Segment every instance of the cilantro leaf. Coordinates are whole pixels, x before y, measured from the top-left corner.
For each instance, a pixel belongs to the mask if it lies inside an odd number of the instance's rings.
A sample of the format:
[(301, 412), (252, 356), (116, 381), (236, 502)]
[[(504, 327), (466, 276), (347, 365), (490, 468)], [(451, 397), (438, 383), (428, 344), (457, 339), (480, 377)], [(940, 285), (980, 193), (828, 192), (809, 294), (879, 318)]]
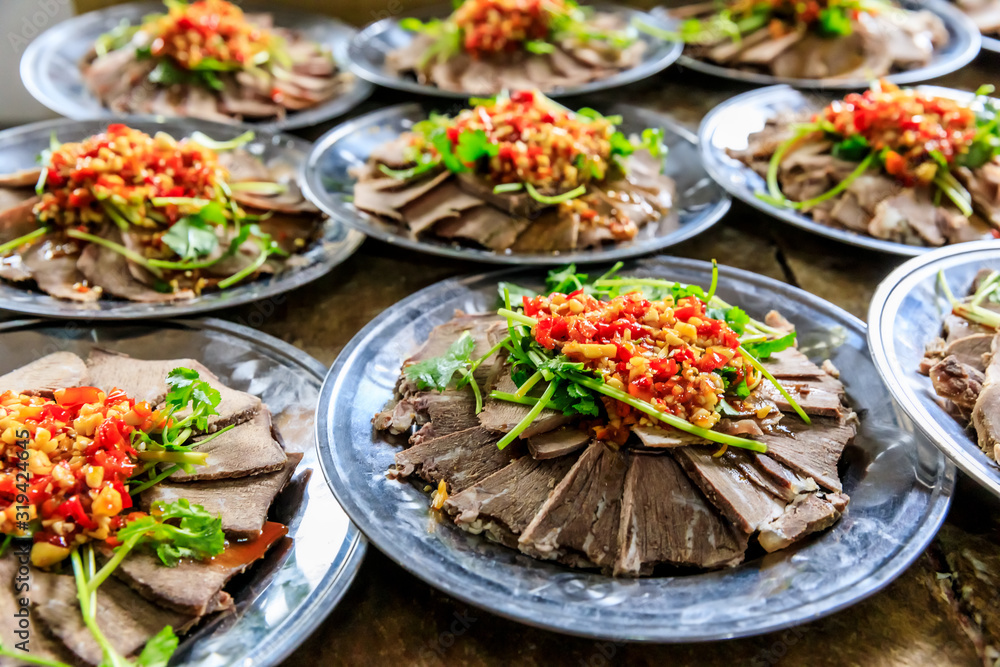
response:
[(464, 132), (459, 135), (457, 144), (455, 148), (455, 156), (465, 165), (470, 165), (478, 162), (481, 158), (497, 156), (500, 146), (490, 141), (484, 130), (476, 130), (472, 132)]
[(641, 134), (641, 146), (647, 150), (655, 157), (661, 158), (667, 155), (668, 151), (665, 141), (665, 133), (663, 129), (659, 128), (645, 128)]
[(146, 644), (136, 662), (137, 667), (167, 667), (170, 659), (178, 646), (178, 639), (171, 626), (166, 626), (150, 640)]
[(830, 6), (820, 11), (819, 16), (818, 31), (821, 35), (829, 37), (839, 37), (851, 35), (853, 29), (846, 7), (842, 7)]
[(871, 147), (866, 138), (862, 135), (858, 134), (847, 138), (835, 144), (832, 151), (833, 156), (840, 159), (856, 162), (861, 161), (870, 152)]
[(218, 248), (219, 244), (214, 228), (203, 218), (199, 216), (185, 216), (179, 220), (163, 235), (162, 240), (168, 247), (176, 253), (181, 261), (186, 261), (206, 257)]
[(758, 343), (748, 343), (744, 347), (750, 354), (760, 360), (766, 360), (773, 354), (784, 350), (794, 345), (796, 338), (796, 332), (793, 331), (779, 338)]
[(503, 302), (505, 290), (510, 295), (511, 303), (515, 305), (523, 301), (523, 297), (533, 298), (538, 295), (535, 291), (513, 283), (502, 281), (498, 283), (498, 292), (501, 303)]
[(549, 271), (546, 278), (546, 293), (549, 294), (556, 292), (565, 293), (570, 293), (584, 287), (588, 280), (588, 274), (582, 273), (577, 273), (575, 264), (570, 264), (560, 269), (554, 269)]
[(133, 547), (144, 547), (153, 550), (166, 567), (176, 567), (182, 558), (204, 560), (222, 553), (225, 547), (225, 537), (222, 530), (221, 516), (213, 516), (203, 506), (190, 504), (188, 500), (183, 498), (171, 503), (160, 501), (153, 503), (150, 514), (127, 523), (117, 534), (117, 539), (124, 544), (135, 540)]
[(466, 330), (448, 349), (443, 356), (423, 360), (406, 367), (403, 372), (406, 377), (416, 382), (418, 388), (422, 390), (433, 389), (444, 391), (450, 383), (455, 373), (469, 364), (471, 355), (475, 346), (475, 341)]

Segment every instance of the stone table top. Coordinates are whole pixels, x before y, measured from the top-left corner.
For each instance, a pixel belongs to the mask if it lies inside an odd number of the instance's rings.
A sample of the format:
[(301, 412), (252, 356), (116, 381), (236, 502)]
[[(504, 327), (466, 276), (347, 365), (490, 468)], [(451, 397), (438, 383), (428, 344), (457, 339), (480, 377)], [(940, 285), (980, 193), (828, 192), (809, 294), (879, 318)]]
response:
[[(371, 548), (354, 585), (323, 625), (283, 664), (287, 667), (314, 665), (577, 665), (745, 665), (756, 667), (779, 665), (905, 667), (993, 664), (1000, 646), (1000, 608), (997, 591), (1000, 580), (1000, 528), (997, 501), (962, 477), (946, 525), (924, 554), (897, 580), (876, 595), (838, 613), (785, 631), (755, 637), (707, 644), (649, 646), (615, 644), (569, 637), (519, 625), (440, 594)], [(265, 308), (255, 304), (219, 314), (236, 322), (263, 321), (259, 328), (291, 343), (329, 365), (351, 338), (371, 319), (402, 298), (443, 278), (490, 269), (481, 265), (406, 252), (369, 239), (353, 257), (320, 280)], [(796, 285), (864, 318), (875, 286), (903, 260), (817, 237), (771, 219), (737, 201), (721, 223), (701, 236), (668, 250), (671, 255), (708, 260), (753, 271)], [(748, 88), (674, 67), (653, 78), (613, 93), (614, 99), (664, 111), (693, 130), (711, 107)], [(996, 73), (1000, 57), (984, 52), (971, 66), (933, 82), (973, 91), (982, 83), (999, 83)], [(356, 114), (403, 101), (402, 94), (380, 89)], [(355, 21), (365, 21), (370, 8), (386, 4), (366, 0), (348, 12)], [(386, 5), (391, 14), (401, 13), (404, 3), (393, 0)], [(317, 137), (333, 124), (300, 133), (309, 138)]]

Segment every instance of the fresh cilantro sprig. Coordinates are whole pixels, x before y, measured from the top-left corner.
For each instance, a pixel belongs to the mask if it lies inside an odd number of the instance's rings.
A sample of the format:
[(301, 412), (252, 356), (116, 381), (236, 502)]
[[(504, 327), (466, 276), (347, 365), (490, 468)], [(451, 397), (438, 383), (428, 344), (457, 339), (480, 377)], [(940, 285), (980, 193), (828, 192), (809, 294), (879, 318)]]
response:
[(439, 357), (426, 359), (410, 365), (404, 369), (404, 375), (409, 379), (415, 382), (420, 390), (432, 390), (443, 391), (450, 385), (455, 373), (471, 364), (470, 356), (474, 350), (475, 342), (469, 332), (465, 331), (449, 347), (445, 354)]
[(160, 501), (153, 504), (149, 515), (128, 522), (116, 535), (122, 546), (117, 549), (126, 552), (143, 546), (154, 552), (166, 567), (176, 567), (181, 559), (205, 560), (221, 553), (225, 547), (225, 538), (221, 525), (221, 516), (211, 514), (203, 506), (193, 505), (186, 499), (180, 499), (172, 503)]

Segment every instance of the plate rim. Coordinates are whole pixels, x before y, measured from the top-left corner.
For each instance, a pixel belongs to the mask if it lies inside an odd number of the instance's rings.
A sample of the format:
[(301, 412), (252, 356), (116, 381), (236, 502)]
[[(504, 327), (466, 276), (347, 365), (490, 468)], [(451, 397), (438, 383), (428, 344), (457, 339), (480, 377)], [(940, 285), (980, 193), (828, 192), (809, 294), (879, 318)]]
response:
[[(375, 36), (382, 34), (399, 23), (401, 17), (389, 16), (372, 22), (357, 31), (346, 48), (347, 60), (352, 72), (359, 77), (372, 83), (383, 87), (426, 96), (453, 99), (467, 99), (478, 94), (443, 90), (434, 86), (391, 75), (374, 66), (368, 67), (369, 60), (359, 57), (362, 47)], [(683, 48), (681, 42), (657, 41), (672, 45), (660, 58), (646, 62), (607, 78), (568, 88), (545, 92), (547, 96), (554, 98), (581, 96), (622, 87), (654, 76), (674, 64), (680, 58)], [(625, 12), (633, 19), (640, 18), (664, 29), (668, 28), (657, 15), (634, 7), (603, 1), (587, 5), (599, 9)], [(449, 14), (451, 10), (450, 5), (438, 4), (407, 12), (405, 17), (436, 18)]]
[[(923, 67), (889, 74), (883, 79), (898, 85), (907, 85), (929, 80), (954, 73), (975, 59), (984, 44), (983, 36), (970, 18), (951, 4), (942, 0), (912, 0), (907, 3), (919, 9), (929, 10), (941, 18), (945, 26), (966, 37), (969, 41), (964, 50), (954, 53), (950, 59)], [(784, 77), (740, 70), (710, 63), (682, 54), (677, 61), (679, 65), (698, 72), (742, 83), (768, 86), (785, 85), (800, 89), (823, 90), (857, 90), (867, 88), (870, 80), (830, 80)], [(1000, 51), (1000, 40), (993, 40), (997, 42), (995, 50)]]
[[(921, 555), (940, 529), (948, 513), (956, 483), (955, 466), (939, 452), (938, 469), (922, 524), (915, 533), (915, 538), (899, 546), (881, 569), (830, 596), (798, 606), (796, 616), (774, 623), (764, 623), (734, 631), (669, 636), (648, 634), (640, 637), (600, 630), (575, 628), (551, 619), (532, 618), (523, 613), (499, 608), (486, 601), (498, 598), (496, 593), (462, 588), (459, 581), (434, 579), (431, 575), (411, 566), (403, 552), (395, 548), (391, 539), (382, 540), (380, 535), (368, 525), (356, 524), (374, 546), (406, 571), (431, 586), (465, 603), (522, 624), (567, 635), (603, 640), (670, 644), (709, 641), (754, 636), (784, 629), (840, 611), (879, 592), (902, 574)], [(331, 407), (343, 380), (345, 367), (352, 362), (365, 339), (399, 311), (409, 310), (415, 302), (436, 291), (443, 291), (483, 280), (490, 280), (516, 273), (537, 271), (538, 267), (509, 268), (445, 279), (422, 289), (386, 309), (359, 331), (343, 349), (329, 371), (319, 396), (316, 425), (321, 467), (325, 478), (341, 505), (350, 515), (357, 510), (351, 494), (339, 488), (338, 466), (330, 451), (336, 446), (332, 439)], [(738, 268), (719, 265), (720, 274), (735, 280), (751, 277), (760, 285), (775, 289), (779, 293), (791, 293), (814, 305), (818, 302), (825, 308), (830, 308), (865, 339), (865, 323), (840, 307), (806, 291), (775, 279)], [(683, 268), (709, 270), (710, 262), (664, 255), (652, 259)], [(836, 601), (824, 606), (824, 601)]]
[[(155, 0), (138, 0), (77, 14), (46, 29), (30, 42), (20, 57), (18, 69), (22, 83), (33, 98), (47, 108), (63, 117), (75, 120), (87, 120), (101, 117), (114, 118), (133, 117), (138, 114), (118, 113), (107, 108), (86, 91), (88, 97), (100, 105), (99, 116), (90, 110), (74, 115), (75, 106), (68, 97), (63, 101), (51, 96), (41, 88), (34, 75), (44, 55), (45, 36), (55, 30), (71, 30), (74, 25), (107, 17), (136, 19), (141, 16), (140, 9), (163, 8), (162, 2)], [(278, 120), (232, 123), (272, 132), (313, 127), (347, 114), (367, 99), (376, 89), (371, 82), (355, 75), (350, 91), (328, 102), (331, 111), (314, 114), (322, 106), (301, 110)], [(327, 22), (338, 32), (336, 44), (331, 47), (331, 52), (341, 71), (352, 71), (347, 56), (347, 46), (357, 31), (353, 26), (327, 15), (279, 6), (278, 11), (285, 16), (298, 16), (304, 21), (311, 19)], [(239, 3), (247, 9), (267, 11), (268, 4), (263, 0), (243, 0)], [(188, 116), (164, 116), (164, 118), (192, 118)]]
[[(1000, 497), (1000, 469), (993, 468), (984, 454), (975, 457), (964, 451), (959, 442), (941, 427), (938, 418), (953, 419), (942, 410), (935, 415), (928, 414), (919, 403), (916, 395), (907, 384), (901, 381), (898, 373), (894, 373), (892, 362), (896, 358), (892, 330), (892, 326), (900, 302), (910, 291), (901, 291), (916, 284), (908, 284), (918, 271), (924, 271), (934, 265), (946, 263), (957, 255), (969, 256), (965, 264), (975, 261), (974, 257), (985, 253), (1000, 260), (1000, 241), (984, 240), (945, 247), (907, 261), (890, 273), (878, 286), (872, 298), (868, 313), (869, 321), (873, 323), (868, 332), (868, 346), (878, 372), (897, 404), (928, 439), (956, 466), (995, 496)], [(906, 375), (917, 370), (909, 368)]]
[[(735, 165), (742, 174), (753, 174), (754, 178), (761, 178), (748, 167), (715, 149), (713, 139), (724, 116), (746, 103), (760, 99), (778, 99), (783, 95), (828, 95), (835, 91), (801, 90), (786, 84), (778, 84), (741, 93), (722, 102), (705, 115), (699, 127), (699, 153), (706, 170), (710, 175), (729, 195), (777, 220), (814, 234), (854, 246), (902, 257), (918, 257), (938, 249), (933, 247), (910, 245), (876, 238), (822, 224), (791, 209), (780, 208), (767, 203), (752, 195), (749, 185), (742, 185), (733, 181), (727, 174)], [(974, 93), (952, 88), (922, 84), (914, 87), (920, 89), (950, 91), (970, 95)], [(943, 247), (960, 247), (969, 242), (961, 242)]]
[[(728, 192), (705, 170), (710, 179), (720, 187), (720, 199), (704, 211), (703, 219), (680, 228), (662, 237), (596, 251), (583, 250), (557, 254), (547, 253), (501, 253), (489, 250), (422, 241), (408, 238), (404, 235), (381, 229), (362, 219), (360, 214), (344, 215), (328, 201), (329, 195), (319, 182), (317, 165), (333, 145), (362, 126), (369, 127), (383, 122), (388, 118), (415, 110), (426, 111), (432, 102), (411, 101), (382, 108), (350, 119), (331, 129), (314, 142), (311, 150), (302, 167), (301, 188), (306, 197), (330, 217), (354, 230), (393, 246), (431, 255), (490, 264), (548, 266), (564, 263), (588, 264), (637, 257), (663, 251), (703, 233), (719, 222), (731, 208), (732, 200)], [(658, 123), (697, 149), (698, 139), (695, 133), (661, 112), (641, 107), (629, 107), (633, 113), (655, 116)]]
[[(276, 667), (305, 642), (337, 607), (357, 577), (368, 549), (368, 540), (341, 506), (348, 519), (348, 527), (341, 548), (333, 558), (332, 566), (324, 575), (327, 581), (311, 593), (301, 611), (291, 619), (286, 619), (278, 629), (284, 629), (276, 642), (267, 646), (258, 658), (260, 667)], [(171, 318), (144, 322), (139, 326), (154, 331), (159, 323), (185, 329), (217, 331), (251, 343), (256, 347), (279, 353), (302, 367), (318, 380), (323, 381), (328, 370), (326, 366), (304, 351), (274, 336), (252, 328), (216, 318), (184, 319)], [(60, 321), (38, 318), (0, 321), (0, 336), (7, 333), (39, 327), (57, 327)], [(109, 321), (89, 324), (94, 327), (137, 327), (134, 323)], [(313, 440), (318, 462), (321, 457), (317, 441)], [(335, 501), (340, 503), (326, 484)]]
[[(71, 310), (54, 309), (43, 305), (13, 302), (0, 299), (0, 311), (54, 319), (79, 319), (85, 321), (139, 321), (197, 315), (245, 305), (280, 296), (318, 280), (352, 257), (365, 240), (365, 235), (346, 225), (342, 256), (330, 265), (320, 263), (302, 270), (293, 284), (287, 285), (276, 281), (265, 289), (236, 296), (226, 301), (193, 303), (181, 301), (145, 305), (157, 309), (148, 313), (132, 312), (120, 313), (117, 309)], [(291, 145), (305, 156), (295, 168), (296, 183), (302, 190), (303, 167), (308, 158), (312, 143), (289, 133), (252, 125), (221, 123), (186, 117), (166, 117), (154, 115), (127, 115), (119, 117), (103, 116), (80, 119), (61, 117), (0, 130), (0, 149), (8, 139), (35, 132), (50, 130), (90, 123), (145, 123), (163, 126), (166, 131), (176, 132), (178, 124), (195, 124), (203, 131), (212, 132), (216, 130), (237, 133), (244, 131), (253, 131), (257, 138), (276, 139)], [(139, 303), (112, 297), (124, 309)], [(0, 281), (0, 289), (20, 289), (11, 283)], [(253, 286), (252, 282), (235, 289)], [(344, 224), (333, 219), (334, 224)]]

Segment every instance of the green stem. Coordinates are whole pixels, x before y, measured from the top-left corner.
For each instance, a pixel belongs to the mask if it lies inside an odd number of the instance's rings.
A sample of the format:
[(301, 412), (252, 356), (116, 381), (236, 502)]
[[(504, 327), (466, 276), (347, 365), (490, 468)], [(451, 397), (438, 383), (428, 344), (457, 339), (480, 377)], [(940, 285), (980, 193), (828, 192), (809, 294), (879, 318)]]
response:
[(789, 403), (795, 411), (806, 424), (811, 424), (811, 420), (808, 416), (790, 394), (759, 361), (743, 348), (741, 345), (738, 350), (743, 358), (754, 367), (767, 379), (772, 383)]
[(207, 199), (202, 198), (180, 197), (155, 197), (150, 200), (153, 206), (161, 207), (171, 205), (196, 207), (203, 208), (211, 202)]
[(555, 393), (558, 382), (553, 380), (548, 386), (536, 405), (534, 405), (520, 422), (497, 443), (498, 449), (503, 450), (531, 425), (540, 414), (545, 406)]
[(534, 200), (546, 205), (555, 205), (575, 199), (585, 194), (587, 190), (586, 185), (581, 185), (567, 192), (552, 196), (543, 195), (530, 183), (524, 183), (525, 187), (528, 193)]
[[(534, 406), (539, 402), (539, 399), (534, 397), (519, 397), (511, 393), (493, 390), (489, 395), (490, 398), (523, 405)], [(546, 405), (547, 408), (552, 406)]]
[(780, 189), (778, 182), (778, 173), (780, 164), (787, 152), (799, 142), (804, 137), (816, 131), (816, 125), (809, 125), (800, 128), (787, 140), (777, 148), (769, 163), (766, 181), (770, 196), (776, 200), (787, 201)]
[(718, 278), (719, 274), (718, 267), (716, 260), (713, 257), (712, 262), (712, 278), (710, 288), (706, 298), (706, 302), (711, 302), (715, 295), (718, 283)]
[(130, 227), (130, 223), (111, 203), (106, 200), (100, 202), (105, 212), (122, 232), (127, 232)]
[(127, 259), (146, 268), (152, 274), (158, 278), (162, 278), (162, 272), (156, 267), (150, 264), (148, 259), (141, 255), (119, 244), (104, 238), (74, 229), (69, 229), (66, 233), (69, 237), (93, 243), (104, 247), (124, 256)]
[(530, 326), (534, 326), (538, 323), (536, 319), (532, 318), (510, 309), (509, 307), (507, 307), (498, 309), (497, 314), (511, 320)]
[(2, 545), (0, 545), (0, 558), (5, 553), (11, 542), (13, 538), (13, 534), (8, 534), (4, 539)]
[(194, 452), (188, 451), (184, 452), (168, 451), (147, 451), (136, 454), (138, 459), (144, 461), (154, 461), (160, 463), (171, 463), (201, 465), (206, 465), (208, 454), (203, 452)]
[(483, 400), (480, 388), (479, 388), (478, 384), (472, 376), (472, 372), (466, 369), (459, 369), (462, 374), (464, 379), (466, 379), (471, 386), (475, 397), (475, 414), (479, 414), (482, 410), (483, 404)]
[(134, 488), (129, 488), (129, 495), (136, 495), (159, 483), (182, 468), (178, 465), (173, 465), (155, 477)]
[(762, 453), (767, 453), (767, 446), (763, 443), (745, 438), (723, 434), (700, 427), (676, 416), (659, 410), (651, 404), (636, 398), (622, 391), (608, 385), (604, 381), (573, 373), (567, 375), (567, 379), (597, 392), (624, 403), (677, 429), (705, 439), (710, 441), (742, 448)]
[(0, 245), (0, 255), (4, 255), (13, 250), (40, 237), (45, 235), (50, 230), (46, 227), (42, 227), (25, 235)]
[(236, 284), (257, 272), (267, 260), (269, 253), (263, 248), (261, 248), (258, 257), (249, 265), (240, 271), (226, 279), (219, 282), (218, 287), (221, 289), (226, 289)]
[(543, 375), (541, 371), (536, 371), (533, 375), (526, 380), (517, 390), (514, 395), (518, 397), (524, 397), (537, 383), (543, 379)]
[(0, 656), (12, 658), (23, 664), (39, 665), (43, 667), (72, 667), (66, 663), (54, 660), (50, 660), (33, 656), (26, 652), (22, 651), (13, 651), (6, 648), (0, 643)]
[(114, 648), (98, 627), (96, 620), (96, 606), (94, 602), (96, 598), (96, 592), (90, 591), (87, 577), (78, 549), (74, 549), (71, 553), (71, 559), (77, 587), (77, 595), (83, 618), (85, 624), (100, 647), (106, 664), (110, 667), (129, 667), (127, 662)]
[(219, 262), (226, 255), (223, 255), (215, 259), (198, 262), (178, 262), (165, 260), (151, 259), (148, 260), (149, 265), (164, 269), (182, 271), (193, 270), (205, 268), (212, 266)]
[(943, 270), (939, 270), (938, 275), (938, 283), (953, 308), (958, 305), (958, 301), (952, 292), (944, 276)]
[(870, 167), (875, 158), (875, 153), (869, 153), (849, 175), (828, 191), (814, 198), (800, 202), (794, 202), (786, 198), (779, 190), (777, 196), (773, 195), (769, 196), (758, 193), (757, 197), (773, 205), (800, 210), (806, 210), (813, 207), (838, 195), (845, 190)]
[(95, 593), (99, 587), (113, 572), (124, 559), (132, 550), (142, 537), (142, 534), (137, 534), (115, 549), (112, 558), (88, 581), (87, 585), (88, 589), (91, 593)]
[(196, 131), (190, 135), (190, 140), (212, 150), (220, 151), (231, 150), (239, 147), (251, 141), (256, 137), (254, 131), (248, 131), (228, 141), (220, 141), (212, 139), (200, 131)]

